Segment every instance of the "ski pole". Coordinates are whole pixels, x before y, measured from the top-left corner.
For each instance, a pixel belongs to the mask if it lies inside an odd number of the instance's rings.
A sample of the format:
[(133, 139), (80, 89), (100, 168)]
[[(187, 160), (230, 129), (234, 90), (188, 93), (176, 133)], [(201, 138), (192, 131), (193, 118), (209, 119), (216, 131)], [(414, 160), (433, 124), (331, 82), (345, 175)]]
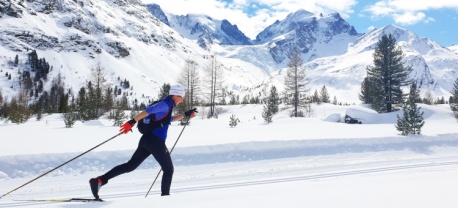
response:
[(122, 134), (123, 133), (118, 133), (118, 134), (99, 144), (83, 153), (64, 163), (58, 166), (53, 169), (48, 171), (45, 173), (37, 177), (22, 185), (10, 191), (3, 195), (0, 195), (0, 199), (7, 195), (27, 185), (44, 176), (67, 164), (74, 160), (91, 151), (100, 146), (113, 139)]
[[(174, 144), (170, 152), (170, 154), (171, 154), (182, 134), (186, 126), (188, 125), (189, 121), (192, 118), (189, 118), (183, 128)], [(159, 176), (162, 171), (162, 168), (161, 168), (155, 178), (153, 182), (145, 196), (145, 198), (147, 197), (155, 183)]]

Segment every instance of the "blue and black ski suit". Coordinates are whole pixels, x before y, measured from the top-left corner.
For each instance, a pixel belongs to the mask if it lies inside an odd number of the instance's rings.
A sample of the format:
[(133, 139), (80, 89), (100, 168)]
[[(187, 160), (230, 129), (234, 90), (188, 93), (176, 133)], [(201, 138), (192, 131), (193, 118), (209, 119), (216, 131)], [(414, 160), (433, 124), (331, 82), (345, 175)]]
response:
[[(163, 172), (161, 188), (162, 195), (169, 195), (174, 169), (170, 154), (165, 144), (169, 125), (165, 125), (155, 129), (154, 128), (150, 134), (143, 134), (136, 150), (129, 161), (115, 167), (103, 175), (99, 177), (102, 181), (104, 185), (111, 179), (121, 174), (133, 171), (148, 157), (152, 154), (161, 167)], [(163, 100), (153, 105), (147, 107), (145, 110), (148, 114), (155, 114), (156, 118), (161, 118), (172, 112), (172, 111), (175, 106), (174, 102), (169, 95)], [(174, 117), (170, 116), (170, 121), (171, 123)]]

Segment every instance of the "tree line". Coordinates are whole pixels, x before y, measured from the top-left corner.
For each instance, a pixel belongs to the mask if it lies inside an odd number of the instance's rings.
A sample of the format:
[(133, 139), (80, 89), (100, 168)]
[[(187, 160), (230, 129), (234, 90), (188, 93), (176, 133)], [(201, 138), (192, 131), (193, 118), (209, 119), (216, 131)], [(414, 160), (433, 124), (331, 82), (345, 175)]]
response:
[[(0, 90), (0, 118), (7, 119), (14, 123), (23, 123), (32, 115), (37, 115), (37, 119), (41, 119), (42, 113), (61, 113), (70, 120), (88, 120), (97, 119), (101, 116), (108, 113), (110, 118), (118, 122), (125, 117), (123, 110), (131, 109), (135, 111), (144, 109), (147, 105), (136, 101), (130, 104), (126, 94), (122, 94), (121, 88), (133, 88), (127, 79), (122, 80), (118, 77), (119, 84), (114, 87), (106, 86), (106, 80), (103, 67), (99, 64), (91, 69), (91, 80), (74, 95), (71, 89), (66, 89), (63, 80), (60, 74), (51, 81), (51, 87), (48, 91), (42, 88), (47, 79), (47, 75), (52, 69), (44, 58), (39, 59), (35, 50), (28, 55), (28, 70), (20, 71), (20, 93), (9, 101), (3, 97)], [(215, 55), (210, 56), (207, 64), (203, 66), (203, 77), (199, 75), (197, 62), (187, 58), (178, 79), (178, 83), (182, 84), (187, 91), (184, 103), (176, 110), (182, 112), (196, 106), (207, 106), (209, 110), (205, 113), (208, 118), (217, 117), (221, 110), (216, 105), (235, 104), (264, 104), (262, 116), (267, 123), (272, 122), (272, 116), (279, 111), (278, 107), (282, 102), (290, 111), (290, 116), (295, 117), (310, 116), (312, 112), (311, 103), (338, 103), (336, 97), (331, 101), (325, 85), (311, 96), (307, 93), (311, 90), (307, 88), (309, 81), (305, 74), (301, 53), (297, 47), (293, 47), (288, 55), (289, 61), (284, 83), (286, 90), (280, 94), (275, 86), (271, 86), (269, 94), (261, 99), (261, 94), (253, 96), (245, 96), (241, 102), (239, 97), (229, 92), (223, 87), (224, 77), (222, 67)], [(433, 102), (431, 98), (421, 98), (415, 82), (407, 78), (412, 68), (405, 67), (402, 61), (404, 56), (393, 35), (383, 35), (377, 44), (373, 57), (373, 66), (367, 66), (367, 76), (361, 84), (361, 90), (359, 97), (362, 102), (369, 105), (376, 111), (380, 113), (392, 112), (402, 109), (409, 112), (399, 119), (397, 127), (401, 128), (409, 122), (408, 115), (421, 117), (420, 111), (415, 104), (422, 102)], [(458, 119), (458, 80), (454, 83), (453, 95), (448, 100), (451, 108)], [(171, 84), (164, 84), (159, 91), (158, 100), (167, 96)], [(407, 86), (411, 88), (409, 94), (404, 94), (401, 88)], [(447, 103), (443, 97), (435, 103)], [(17, 66), (19, 62), (17, 55), (13, 64)], [(226, 96), (230, 97), (230, 101), (226, 103)], [(204, 99), (200, 100), (202, 94)], [(416, 122), (421, 124), (421, 120)]]
[[(43, 114), (61, 113), (68, 128), (77, 120), (86, 121), (100, 118), (104, 114), (109, 113), (110, 119), (119, 120), (127, 116), (120, 112), (131, 108), (126, 94), (121, 95), (120, 89), (129, 85), (127, 80), (120, 81), (120, 88), (108, 86), (106, 83), (106, 76), (103, 68), (99, 63), (91, 69), (90, 79), (75, 95), (72, 90), (65, 87), (64, 78), (60, 73), (50, 81), (51, 86), (48, 91), (42, 87), (47, 81), (47, 75), (52, 69), (44, 58), (39, 59), (36, 51), (32, 51), (28, 56), (28, 61), (21, 66), (25, 71), (19, 71), (19, 93), (10, 99), (3, 96), (0, 89), (0, 119), (4, 119), (13, 123), (25, 123), (30, 117), (35, 115), (37, 120), (41, 120)], [(20, 64), (16, 55), (15, 64)], [(35, 78), (31, 79), (32, 75)]]

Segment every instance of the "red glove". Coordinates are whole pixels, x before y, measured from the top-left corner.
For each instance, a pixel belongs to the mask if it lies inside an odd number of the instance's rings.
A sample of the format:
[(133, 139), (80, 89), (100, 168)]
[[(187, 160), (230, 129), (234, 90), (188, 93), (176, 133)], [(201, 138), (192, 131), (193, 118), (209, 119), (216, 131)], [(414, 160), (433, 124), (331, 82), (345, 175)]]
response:
[(133, 119), (132, 119), (128, 121), (122, 125), (121, 125), (120, 129), (120, 133), (125, 134), (129, 132), (129, 131), (133, 131), (131, 130), (132, 128), (136, 123), (137, 122)]

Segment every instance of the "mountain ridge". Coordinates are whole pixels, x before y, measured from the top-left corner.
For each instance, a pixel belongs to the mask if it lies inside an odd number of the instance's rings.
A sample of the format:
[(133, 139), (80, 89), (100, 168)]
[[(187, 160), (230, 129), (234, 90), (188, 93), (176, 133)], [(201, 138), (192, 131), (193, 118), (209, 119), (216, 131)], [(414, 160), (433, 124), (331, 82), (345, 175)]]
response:
[[(68, 86), (75, 91), (89, 79), (89, 69), (98, 63), (106, 67), (110, 83), (117, 84), (116, 76), (132, 81), (134, 88), (125, 90), (137, 99), (152, 98), (163, 83), (175, 83), (186, 59), (192, 59), (198, 62), (200, 74), (208, 63), (211, 54), (217, 54), (225, 73), (227, 91), (241, 96), (266, 96), (269, 86), (276, 85), (279, 90), (283, 90), (283, 81), (290, 46), (295, 45), (301, 47), (306, 73), (311, 80), (310, 86), (311, 92), (326, 85), (331, 95), (344, 102), (352, 103), (357, 102), (360, 85), (365, 76), (365, 68), (372, 63), (372, 53), (381, 34), (393, 32), (406, 56), (404, 61), (415, 69), (410, 75), (420, 83), (423, 94), (429, 91), (438, 96), (450, 96), (451, 81), (458, 77), (457, 67), (458, 59), (453, 47), (444, 48), (432, 40), (420, 37), (402, 28), (392, 25), (377, 29), (365, 34), (360, 34), (337, 13), (327, 15), (315, 14), (302, 10), (293, 13), (283, 20), (279, 20), (260, 33), (271, 35), (258, 35), (260, 43), (245, 36), (238, 28), (227, 20), (217, 20), (204, 15), (188, 15), (174, 16), (162, 11), (159, 6), (153, 7), (141, 4), (138, 0), (105, 0), (94, 2), (87, 0), (59, 0), (56, 5), (48, 5), (44, 0), (37, 0), (32, 3), (13, 0), (14, 11), (4, 10), (0, 24), (0, 49), (3, 72), (15, 73), (18, 69), (8, 65), (15, 55), (19, 55), (23, 67), (28, 50), (37, 50), (39, 55), (45, 57), (56, 69), (49, 75), (54, 78), (59, 72), (65, 75)], [(12, 95), (19, 86), (3, 77), (0, 81), (0, 87), (8, 94)], [(282, 30), (267, 30), (283, 25)], [(159, 18), (151, 14), (162, 12)], [(175, 27), (180, 24), (192, 27)], [(5, 6), (6, 0), (0, 0)]]

